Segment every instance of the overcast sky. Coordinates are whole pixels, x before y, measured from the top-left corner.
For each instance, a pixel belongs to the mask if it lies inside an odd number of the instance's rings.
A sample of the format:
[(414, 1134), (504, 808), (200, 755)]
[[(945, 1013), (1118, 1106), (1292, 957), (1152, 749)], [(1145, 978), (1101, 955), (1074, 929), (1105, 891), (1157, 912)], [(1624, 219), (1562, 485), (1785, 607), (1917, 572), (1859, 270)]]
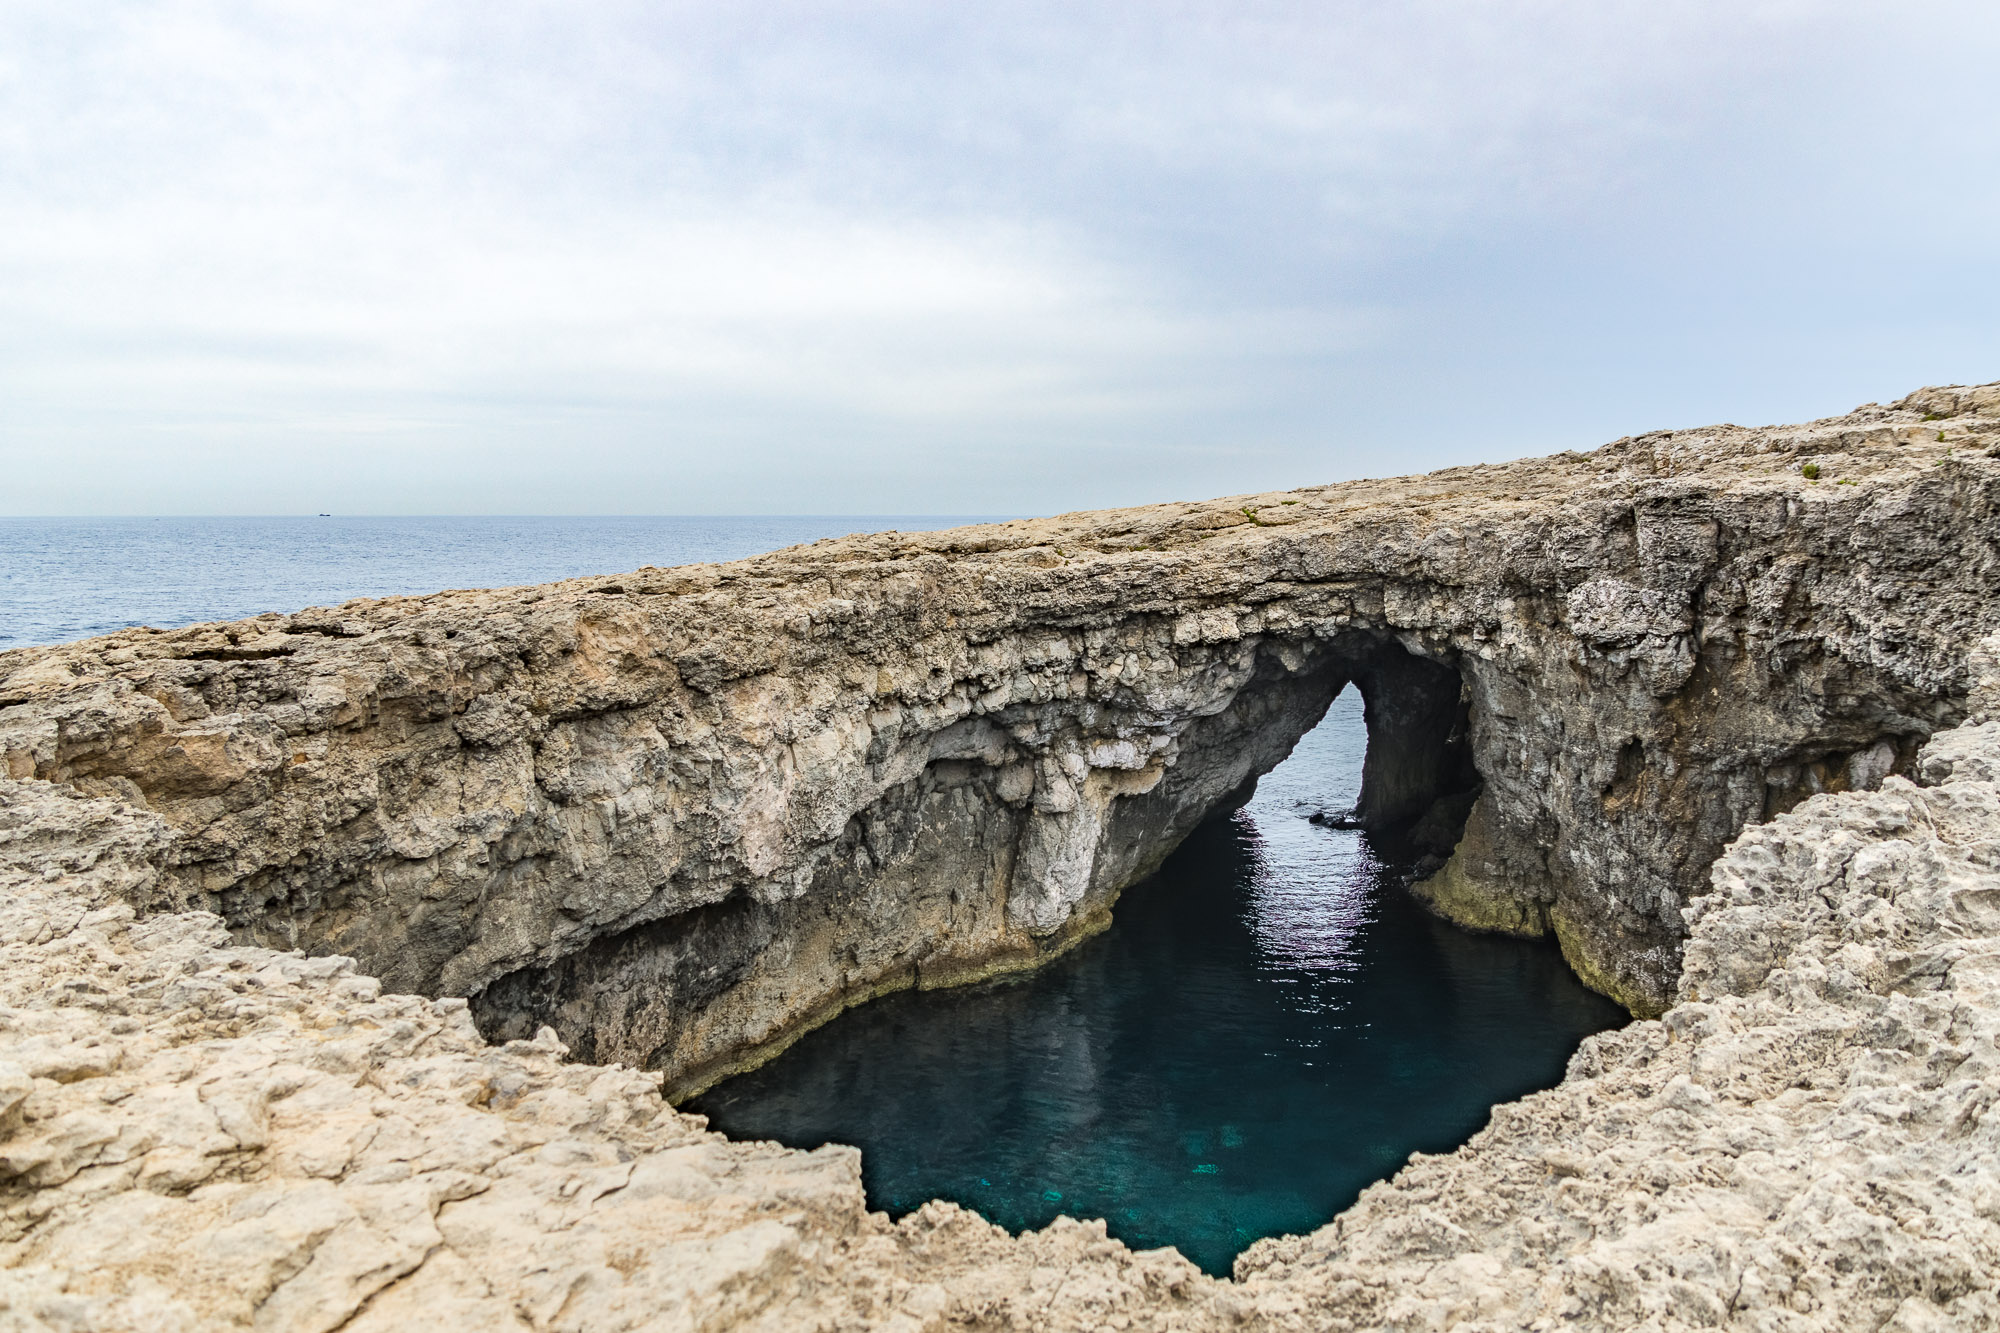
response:
[(948, 4), (96, 3), (13, 0), (0, 9), (0, 513), (1026, 513), (1260, 490), (1581, 447), (1655, 427), (1807, 419), (1932, 383), (2000, 379), (2000, 5), (1980, 3), (1472, 3)]

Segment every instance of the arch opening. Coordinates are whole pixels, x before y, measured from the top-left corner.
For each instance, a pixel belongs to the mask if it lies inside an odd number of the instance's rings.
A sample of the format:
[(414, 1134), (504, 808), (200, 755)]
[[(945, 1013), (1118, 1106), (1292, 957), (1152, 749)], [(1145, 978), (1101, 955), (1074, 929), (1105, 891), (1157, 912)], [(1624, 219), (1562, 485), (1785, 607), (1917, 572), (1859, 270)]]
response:
[(1624, 1020), (1617, 1006), (1581, 986), (1552, 943), (1465, 932), (1432, 915), (1404, 885), (1425, 859), (1423, 830), (1471, 804), (1458, 673), (1389, 645), (1367, 645), (1302, 672), (1263, 675), (1207, 732), (1209, 763), (1182, 776), (1187, 789), (1232, 777), (1223, 756), (1255, 756), (1255, 770), (1201, 809), (1158, 789), (1134, 800), (1116, 835), (1176, 807), (1194, 822), (1182, 841), (1118, 900), (1113, 927), (1032, 973), (937, 995), (893, 994), (841, 1017), (766, 1064), (693, 1097), (687, 1104), (733, 1138), (774, 1139), (800, 1149), (835, 1142), (859, 1145), (870, 1207), (898, 1216), (943, 1197), (1011, 1230), (1042, 1228), (1060, 1215), (1104, 1219), (1111, 1234), (1138, 1249), (1172, 1244), (1215, 1276), (1229, 1276), (1237, 1254), (1260, 1237), (1313, 1230), (1417, 1151), (1447, 1152), (1480, 1126), (1492, 1104), (1556, 1082), (1581, 1036)]
[(1322, 821), (1364, 831), (1410, 878), (1431, 874), (1457, 844), (1479, 787), (1468, 741), (1468, 707), (1457, 670), (1383, 637), (1352, 632), (1327, 640), (1244, 644), (1231, 664), (1241, 680), (1214, 709), (1183, 720), (1171, 734), (1148, 733), (1145, 709), (1126, 702), (1124, 715), (1085, 737), (1076, 719), (1023, 709), (972, 719), (938, 733), (927, 763), (848, 821), (808, 873), (788, 883), (753, 884), (691, 909), (597, 936), (568, 956), (501, 975), (470, 997), (481, 1028), (492, 1040), (523, 1039), (548, 1024), (581, 1060), (626, 1062), (666, 1071), (668, 1095), (679, 1101), (767, 1060), (845, 1009), (902, 989), (942, 989), (1037, 967), (1107, 927), (1121, 892), (1154, 874), (1198, 826), (1241, 808), (1348, 687), (1359, 691), (1368, 739), (1357, 801)]
[(1474, 762), (1470, 738), (1470, 702), (1456, 668), (1410, 653), (1394, 642), (1382, 642), (1371, 649), (1348, 670), (1361, 695), (1367, 740), (1358, 796), (1351, 810), (1317, 816), (1321, 823), (1364, 831), (1380, 841), (1390, 858), (1409, 862), (1417, 876), (1427, 875), (1443, 864), (1459, 841), (1482, 784)]

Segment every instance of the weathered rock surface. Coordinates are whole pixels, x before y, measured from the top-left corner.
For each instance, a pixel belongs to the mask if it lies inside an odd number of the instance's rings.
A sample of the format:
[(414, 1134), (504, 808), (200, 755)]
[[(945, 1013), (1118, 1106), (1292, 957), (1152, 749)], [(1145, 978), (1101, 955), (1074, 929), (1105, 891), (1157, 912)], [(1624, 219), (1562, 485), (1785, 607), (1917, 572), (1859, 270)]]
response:
[[(1962, 1328), (2000, 1325), (2000, 992), (2000, 657), (1979, 639), (1994, 626), (2000, 387), (1933, 391), (1808, 427), (1645, 436), (1584, 455), (1215, 503), (821, 544), (752, 561), (500, 592), (454, 593), (0, 655), (0, 1293), (0, 1328), (489, 1328), (1226, 1327)], [(938, 1204), (896, 1224), (864, 1211), (854, 1154), (727, 1143), (660, 1101), (767, 1051), (857, 997), (1031, 963), (1102, 923), (1116, 894), (1283, 753), (1348, 681), (1361, 684), (1375, 737), (1360, 816), (1386, 826), (1475, 802), (1452, 860), (1420, 891), (1476, 925), (1556, 932), (1587, 978), (1663, 1018), (1588, 1042), (1560, 1088), (1507, 1107), (1460, 1153), (1417, 1161), (1321, 1232), (1256, 1246), (1227, 1285), (1073, 1223), (1017, 1239)], [(565, 1039), (583, 1056), (653, 1064), (656, 1074), (560, 1060)]]
[(498, 1048), (479, 1038), (464, 1000), (387, 995), (348, 960), (233, 946), (219, 918), (194, 912), (137, 918), (126, 896), (148, 887), (169, 834), (159, 819), (44, 784), (0, 780), (0, 1329), (172, 1333), (200, 1330), (518, 1330), (938, 1328), (947, 1312), (1006, 1323), (1058, 1300), (1067, 1313), (1049, 1327), (1085, 1328), (1125, 1307), (1159, 1303), (1176, 1326), (1207, 1320), (1227, 1294), (1172, 1252), (1135, 1255), (1103, 1237), (1102, 1226), (1066, 1224), (1020, 1242), (957, 1208), (932, 1205), (895, 1225), (863, 1208), (857, 1151), (833, 1146), (810, 1154), (725, 1140), (663, 1102), (658, 1074), (566, 1063), (552, 1034)]
[(548, 1022), (582, 1056), (664, 1069), (679, 1094), (762, 1057), (838, 1007), (894, 987), (950, 983), (1034, 962), (1103, 924), (1116, 893), (1148, 872), (1186, 830), (1279, 759), (1345, 683), (1361, 685), (1378, 739), (1361, 813), (1387, 825), (1479, 784), (1457, 853), (1424, 892), (1446, 914), (1483, 927), (1558, 934), (1580, 975), (1645, 1014), (1672, 996), (1689, 898), (1734, 832), (1818, 790), (1871, 784), (1963, 712), (1962, 647), (1990, 624), (2000, 592), (2000, 387), (1941, 389), (1805, 427), (1653, 433), (1584, 454), (1273, 495), (817, 544), (747, 561), (489, 592), (449, 593), (0, 654), (0, 753), (10, 776), (60, 782), (158, 814), (171, 834), (144, 907), (214, 910), (243, 941), (355, 956), (394, 990), (471, 996), (490, 1032), (523, 1037)]
[(1419, 1158), (1316, 1234), (1260, 1243), (1239, 1260), (1236, 1285), (1207, 1279), (1169, 1250), (1134, 1254), (1085, 1223), (1014, 1238), (951, 1206), (932, 1204), (896, 1224), (864, 1211), (855, 1152), (729, 1143), (662, 1102), (656, 1074), (564, 1063), (553, 1035), (491, 1047), (472, 1029), (464, 1000), (387, 995), (346, 960), (232, 945), (218, 918), (195, 912), (136, 917), (127, 898), (148, 889), (172, 834), (158, 818), (44, 783), (0, 781), (0, 1328), (21, 1330), (376, 1329), (550, 1330), (889, 1329), (1965, 1329), (2000, 1328), (2000, 653), (1989, 648), (1973, 721), (1926, 746), (1915, 783), (1889, 776), (1880, 791), (1822, 795), (1736, 840), (1691, 908), (1681, 1002), (1663, 1018), (1589, 1040), (1559, 1088), (1506, 1106), (1457, 1154)]
[[(1237, 1273), (1277, 1327), (1514, 1329), (1577, 1325), (1621, 1329), (2000, 1329), (2000, 688), (1992, 688), (1970, 724), (1933, 739), (1917, 765), (1924, 787), (1891, 775), (1879, 791), (1817, 796), (1771, 823), (1746, 830), (1713, 868), (1711, 892), (1694, 900), (1679, 1001), (1663, 1018), (1587, 1039), (1558, 1088), (1496, 1108), (1490, 1125), (1455, 1155), (1419, 1158), (1316, 1234), (1261, 1242), (1237, 1260)], [(1995, 687), (1996, 643), (1978, 653)]]

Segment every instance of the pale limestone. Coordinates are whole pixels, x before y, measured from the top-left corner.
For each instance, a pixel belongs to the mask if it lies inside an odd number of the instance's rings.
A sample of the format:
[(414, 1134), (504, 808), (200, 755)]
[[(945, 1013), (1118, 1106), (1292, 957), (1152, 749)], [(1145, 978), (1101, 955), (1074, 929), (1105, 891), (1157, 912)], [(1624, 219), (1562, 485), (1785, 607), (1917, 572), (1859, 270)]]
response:
[[(1925, 392), (1813, 427), (1641, 437), (1595, 454), (1316, 491), (930, 535), (853, 539), (730, 566), (388, 603), (0, 655), (0, 1139), (0, 1328), (1150, 1328), (1995, 1327), (2000, 1242), (2000, 662), (1992, 545), (2000, 391)], [(728, 1143), (660, 1100), (661, 1075), (694, 1083), (876, 989), (1035, 962), (1101, 921), (1119, 890), (1307, 728), (1338, 680), (1392, 669), (1370, 711), (1411, 699), (1425, 660), (1462, 673), (1483, 791), (1457, 855), (1429, 891), (1461, 913), (1553, 925), (1588, 977), (1666, 1016), (1587, 1042), (1560, 1088), (1507, 1106), (1459, 1153), (1417, 1160), (1318, 1233), (1261, 1243), (1219, 1284), (1168, 1252), (1134, 1255), (1086, 1222), (1015, 1238), (944, 1204), (893, 1224), (864, 1210), (854, 1152)], [(607, 990), (570, 987), (571, 1020), (601, 1015), (634, 1047), (671, 1033), (661, 1071), (569, 1063), (557, 1033), (488, 1045), (463, 998), (390, 994), (346, 959), (262, 948), (356, 940), (403, 985), (531, 992), (609, 944), (642, 963), (671, 944), (656, 932), (721, 902), (754, 904), (774, 922), (709, 1030), (661, 1013), (605, 1013)], [(869, 958), (801, 912), (865, 899), (910, 957)], [(965, 863), (926, 864), (921, 823), (931, 817), (990, 862), (976, 894), (939, 883)], [(791, 979), (805, 1000), (775, 1009), (762, 987)]]

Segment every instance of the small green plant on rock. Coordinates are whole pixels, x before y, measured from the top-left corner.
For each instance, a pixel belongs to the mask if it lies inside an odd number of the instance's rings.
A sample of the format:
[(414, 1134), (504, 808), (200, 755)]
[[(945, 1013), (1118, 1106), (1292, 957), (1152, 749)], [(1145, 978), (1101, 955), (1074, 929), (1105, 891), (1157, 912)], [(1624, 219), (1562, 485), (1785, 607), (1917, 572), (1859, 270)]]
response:
[(1807, 462), (1801, 466), (1800, 471), (1802, 476), (1809, 481), (1817, 481), (1821, 474), (1820, 466), (1813, 462)]

